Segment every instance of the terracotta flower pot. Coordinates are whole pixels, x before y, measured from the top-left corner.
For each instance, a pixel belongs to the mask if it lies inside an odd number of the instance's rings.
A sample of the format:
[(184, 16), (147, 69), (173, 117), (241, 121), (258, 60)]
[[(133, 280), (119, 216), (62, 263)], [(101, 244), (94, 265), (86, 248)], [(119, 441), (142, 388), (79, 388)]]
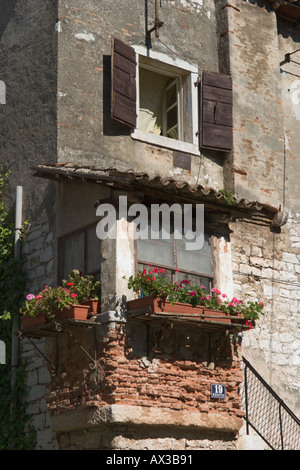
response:
[(228, 318), (226, 318), (226, 313), (222, 311), (208, 308), (205, 308), (203, 314), (204, 312), (204, 319), (208, 320), (212, 322), (216, 322), (220, 323), (231, 324), (232, 321), (230, 317)]
[(101, 313), (101, 301), (99, 300), (92, 299), (82, 302), (82, 305), (88, 305), (89, 307), (89, 314), (96, 315), (97, 313)]
[(56, 320), (74, 319), (81, 320), (86, 320), (88, 315), (89, 307), (88, 305), (76, 305), (78, 304), (67, 307), (61, 311), (57, 313), (56, 318)]
[(22, 317), (22, 330), (38, 326), (48, 322), (48, 321), (47, 317), (43, 314), (41, 314), (35, 317), (25, 316)]
[(182, 315), (195, 316), (199, 316), (203, 313), (204, 307), (198, 306), (193, 307), (191, 304), (176, 302), (173, 304), (163, 298), (153, 295), (126, 302), (129, 313), (135, 311), (142, 310), (148, 313), (168, 313)]

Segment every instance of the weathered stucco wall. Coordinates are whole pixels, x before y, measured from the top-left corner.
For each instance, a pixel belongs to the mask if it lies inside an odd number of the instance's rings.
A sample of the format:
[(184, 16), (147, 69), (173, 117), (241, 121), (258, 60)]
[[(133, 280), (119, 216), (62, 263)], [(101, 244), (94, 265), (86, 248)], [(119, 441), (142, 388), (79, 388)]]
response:
[(55, 24), (57, 17), (57, 10), (56, 1), (52, 0), (16, 1), (0, 1), (0, 48), (1, 80), (5, 82), (6, 88), (6, 105), (0, 105), (0, 122), (2, 134), (0, 146), (0, 163), (7, 170), (11, 170), (11, 174), (7, 194), (8, 205), (12, 206), (15, 196), (15, 187), (19, 185), (23, 186), (24, 196), (23, 212), (25, 220), (37, 217), (45, 200), (44, 207), (49, 207), (49, 195), (53, 194), (54, 188), (45, 180), (32, 180), (32, 165), (45, 161), (52, 162), (56, 161), (56, 116), (57, 64), (57, 34), (55, 30)]
[(284, 136), (280, 78), (276, 16), (274, 12), (269, 10), (262, 4), (266, 2), (251, 2), (234, 0), (229, 3), (221, 0), (217, 1), (219, 21), (220, 47), (227, 50), (227, 61), (226, 66), (229, 70), (233, 80), (234, 100), (233, 109), (234, 141), (232, 169), (234, 176), (234, 192), (240, 197), (269, 203), (277, 208), (282, 202), (284, 167), (284, 155), (283, 148)]
[[(192, 156), (191, 171), (184, 170), (173, 165), (173, 151), (133, 140), (128, 129), (110, 119), (110, 96), (111, 38), (114, 36), (131, 45), (145, 45), (146, 22), (149, 29), (153, 26), (154, 16), (154, 2), (119, 2), (117, 10), (113, 1), (97, 2), (76, 0), (71, 2), (61, 2), (59, 6), (58, 61), (58, 160), (105, 167), (112, 167), (116, 166), (120, 169), (132, 169), (145, 171), (152, 175), (159, 171), (161, 175), (166, 175), (223, 188), (223, 172), (224, 157), (209, 151), (204, 158)], [(164, 25), (160, 30), (160, 43), (152, 32), (151, 50), (164, 53), (173, 58), (180, 57), (197, 65), (203, 70), (218, 71), (218, 57), (216, 31), (215, 6), (213, 1), (199, 2), (184, 2), (177, 0), (163, 2), (159, 12)]]

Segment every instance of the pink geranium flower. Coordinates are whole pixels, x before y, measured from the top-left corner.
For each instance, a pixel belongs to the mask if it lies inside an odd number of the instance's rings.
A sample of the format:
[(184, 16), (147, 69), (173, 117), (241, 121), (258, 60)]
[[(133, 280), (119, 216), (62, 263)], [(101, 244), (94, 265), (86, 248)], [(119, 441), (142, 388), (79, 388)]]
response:
[(212, 292), (218, 294), (218, 295), (222, 293), (216, 288), (212, 288), (211, 291)]
[(32, 294), (28, 294), (26, 297), (26, 300), (29, 301), (34, 299), (36, 297)]

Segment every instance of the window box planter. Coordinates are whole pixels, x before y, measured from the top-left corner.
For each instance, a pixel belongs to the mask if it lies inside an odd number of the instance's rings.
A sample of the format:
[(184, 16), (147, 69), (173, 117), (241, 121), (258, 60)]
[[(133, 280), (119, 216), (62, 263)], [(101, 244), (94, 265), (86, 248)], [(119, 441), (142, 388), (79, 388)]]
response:
[(219, 310), (209, 309), (211, 308), (205, 308), (203, 314), (203, 318), (206, 320), (228, 324), (234, 323), (233, 322), (232, 317), (231, 317), (224, 312)]
[(220, 326), (226, 324), (231, 325), (231, 324), (244, 326), (247, 325), (246, 321), (243, 315), (232, 316), (222, 311), (208, 308), (201, 306), (192, 306), (191, 304), (176, 302), (172, 304), (167, 300), (158, 296), (152, 295), (132, 300), (127, 302), (127, 309), (130, 316), (132, 316), (149, 313), (150, 314), (166, 314), (197, 318), (203, 320), (214, 323), (220, 323)]
[(35, 317), (27, 316), (23, 316), (21, 321), (22, 323), (22, 328), (23, 330), (34, 327), (44, 324), (48, 322), (46, 315), (42, 314), (39, 315)]
[(41, 314), (35, 317), (27, 316), (22, 316), (22, 329), (24, 330), (42, 325), (49, 322), (54, 321), (58, 321), (70, 319), (81, 320), (87, 320), (88, 314), (90, 309), (89, 305), (76, 305), (76, 304), (65, 308), (61, 311), (57, 311), (53, 318), (50, 319), (49, 320), (45, 314)]
[(194, 307), (190, 304), (176, 302), (173, 304), (161, 297), (153, 295), (148, 296), (129, 301), (127, 303), (128, 312), (133, 312), (141, 310), (150, 313), (168, 313), (181, 315), (182, 314), (194, 315), (198, 316), (202, 314), (205, 307), (198, 306)]
[(65, 308), (57, 313), (54, 319), (59, 321), (62, 320), (71, 319), (82, 320), (86, 320), (88, 315), (89, 310), (90, 306), (86, 305), (75, 304)]

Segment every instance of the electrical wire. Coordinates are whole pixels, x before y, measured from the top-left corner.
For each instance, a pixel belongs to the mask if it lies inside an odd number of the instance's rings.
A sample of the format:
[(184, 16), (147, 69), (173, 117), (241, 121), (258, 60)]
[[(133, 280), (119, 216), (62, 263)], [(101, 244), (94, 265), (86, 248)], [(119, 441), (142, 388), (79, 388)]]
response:
[(166, 44), (158, 37), (154, 38), (156, 39), (165, 47), (171, 52), (176, 55), (183, 60), (187, 62), (191, 65), (194, 66), (196, 65), (195, 62), (192, 62), (175, 51)]

